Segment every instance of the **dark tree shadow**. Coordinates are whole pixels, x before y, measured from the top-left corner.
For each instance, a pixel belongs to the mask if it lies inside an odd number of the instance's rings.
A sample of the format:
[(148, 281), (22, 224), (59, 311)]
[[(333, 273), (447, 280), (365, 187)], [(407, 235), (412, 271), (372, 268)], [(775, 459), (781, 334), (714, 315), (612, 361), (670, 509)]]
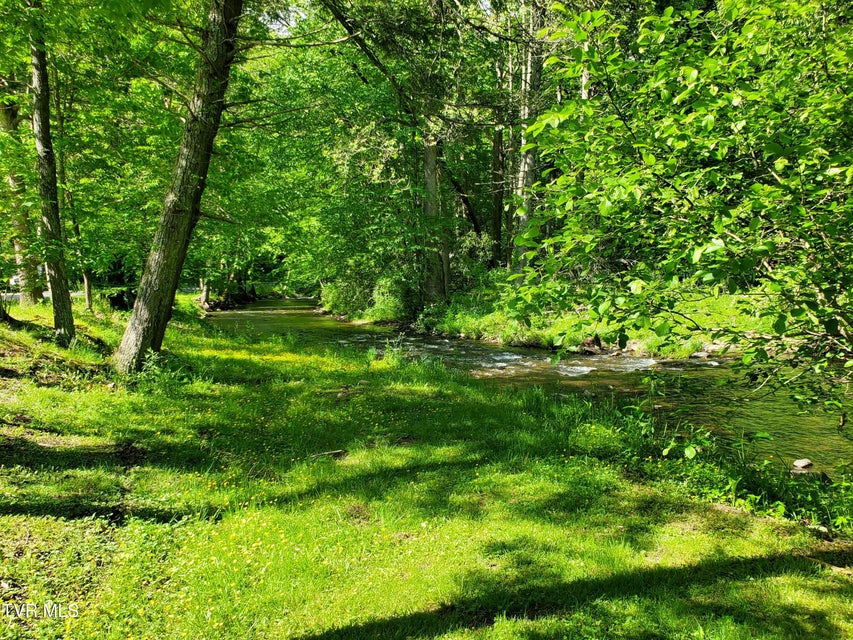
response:
[[(41, 444), (27, 437), (0, 434), (0, 468), (22, 467), (38, 474), (36, 484), (41, 485), (43, 490), (30, 491), (26, 490), (34, 483), (25, 476), (15, 482), (20, 489), (0, 502), (0, 515), (50, 516), (71, 519), (102, 517), (115, 524), (122, 524), (129, 516), (161, 523), (170, 523), (192, 514), (203, 513), (207, 518), (218, 517), (218, 510), (211, 505), (194, 504), (190, 506), (140, 504), (130, 498), (121, 480), (131, 468), (150, 464), (153, 459), (166, 468), (172, 460), (204, 460), (207, 454), (196, 445), (165, 445), (161, 440), (157, 449), (149, 449), (127, 440), (109, 444), (67, 446), (48, 441)], [(101, 475), (94, 479), (88, 479), (85, 474), (91, 471)]]
[[(40, 500), (22, 500), (11, 503), (0, 504), (0, 515), (50, 516), (71, 520), (95, 517), (104, 519), (115, 525), (121, 525), (129, 518), (140, 519), (162, 524), (174, 523), (193, 514), (199, 513), (197, 506), (190, 509), (174, 509), (145, 506), (141, 507), (123, 504), (121, 499), (101, 501), (89, 496), (63, 496), (52, 499), (48, 502)], [(215, 521), (221, 518), (222, 512), (212, 507), (202, 511), (204, 519)]]
[[(525, 550), (527, 542), (519, 541), (519, 546), (508, 548), (514, 557), (510, 573), (478, 571), (465, 576), (463, 596), (434, 609), (361, 623), (303, 636), (298, 640), (339, 640), (413, 638), (433, 638), (458, 630), (474, 631), (491, 626), (500, 617), (534, 621), (547, 617), (568, 617), (582, 609), (593, 610), (595, 617), (606, 627), (620, 622), (613, 609), (599, 606), (602, 602), (636, 598), (651, 607), (678, 602), (681, 615), (710, 621), (724, 616), (752, 630), (756, 635), (795, 639), (816, 637), (843, 640), (846, 633), (821, 612), (798, 605), (775, 605), (763, 611), (726, 602), (720, 597), (692, 598), (689, 591), (698, 587), (707, 590), (719, 586), (722, 593), (735, 582), (789, 575), (813, 574), (816, 568), (810, 559), (787, 554), (768, 555), (754, 558), (722, 558), (705, 560), (693, 565), (678, 567), (649, 567), (603, 577), (564, 580), (551, 568), (544, 566)], [(842, 598), (853, 598), (853, 580), (829, 582), (826, 587)], [(659, 629), (650, 629), (612, 636), (624, 638), (664, 638)], [(566, 637), (563, 631), (553, 633), (530, 631), (520, 637), (538, 640)]]

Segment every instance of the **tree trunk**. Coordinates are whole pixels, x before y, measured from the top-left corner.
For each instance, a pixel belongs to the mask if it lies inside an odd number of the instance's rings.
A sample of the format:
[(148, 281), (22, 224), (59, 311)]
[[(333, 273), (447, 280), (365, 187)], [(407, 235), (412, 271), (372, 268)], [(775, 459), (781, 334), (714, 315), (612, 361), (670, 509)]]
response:
[(424, 284), (424, 301), (428, 304), (445, 299), (444, 269), (441, 253), (438, 189), (438, 143), (436, 137), (428, 134), (424, 141), (424, 166), (425, 190), (423, 206), (426, 240), (426, 276)]
[(84, 296), (86, 311), (93, 312), (93, 297), (91, 271), (84, 269), (83, 272), (83, 278)]
[(215, 137), (219, 127), (224, 97), (235, 52), (235, 40), (243, 2), (239, 0), (211, 0), (197, 70), (194, 92), (169, 190), (166, 195), (161, 216), (139, 286), (139, 293), (128, 325), (114, 359), (116, 370), (126, 373), (140, 370), (147, 352), (160, 350), (171, 312), (179, 279), (193, 230), (199, 218), (201, 198), (204, 190)]
[(451, 283), (451, 266), (450, 261), (451, 233), (450, 222), (453, 216), (448, 199), (441, 197), (440, 183), (441, 169), (441, 165), (439, 165), (439, 218), (438, 237), (439, 257), (441, 265), (442, 283), (441, 293), (442, 299), (446, 299), (449, 295)]
[[(60, 145), (60, 151), (57, 155), (57, 178), (64, 197), (59, 199), (61, 217), (66, 219), (70, 218), (76, 245), (75, 252), (82, 272), (86, 310), (92, 313), (93, 305), (91, 279), (92, 274), (86, 263), (82, 248), (82, 234), (74, 206), (73, 194), (68, 185), (66, 156)], [(54, 64), (53, 71), (53, 90), (56, 121), (56, 131), (61, 144), (65, 137), (65, 111), (61, 94), (61, 86), (59, 73)]]
[[(65, 267), (64, 248), (59, 212), (55, 154), (53, 148), (50, 127), (50, 92), (44, 39), (40, 32), (41, 24), (37, 22), (30, 35), (30, 44), (33, 75), (32, 85), (33, 95), (33, 131), (38, 156), (39, 176), (39, 188), (41, 203), (41, 225), (45, 250), (45, 263), (49, 287), (51, 292), (55, 333), (58, 345), (69, 346), (75, 335), (71, 301)], [(29, 6), (38, 11), (42, 9), (39, 0), (30, 0)]]
[[(544, 27), (545, 17), (545, 6), (538, 0), (530, 0), (529, 15), (528, 38), (525, 46), (524, 59), (522, 67), (520, 120), (527, 126), (538, 114), (538, 102), (542, 83), (543, 45), (537, 34)], [(519, 234), (523, 234), (533, 213), (534, 201), (529, 192), (529, 188), (534, 184), (536, 177), (537, 154), (535, 149), (525, 149), (529, 140), (523, 127), (521, 137), (515, 194), (519, 207), (517, 211), (517, 226)], [(523, 259), (524, 247), (516, 246), (515, 251), (516, 268), (521, 269), (525, 263)]]
[[(25, 306), (35, 304), (43, 300), (43, 292), (38, 273), (39, 258), (30, 250), (33, 231), (26, 209), (20, 206), (26, 187), (22, 178), (16, 171), (11, 171), (6, 177), (10, 192), (10, 215), (13, 233), (12, 239), (14, 251), (17, 275), (20, 282), (20, 305)], [(21, 119), (19, 115), (19, 105), (12, 101), (1, 101), (0, 106), (0, 129), (18, 140), (17, 130)]]
[(461, 202), (463, 213), (470, 223), (475, 234), (480, 235), (482, 230), (473, 205), (464, 184), (454, 177), (446, 165), (442, 164), (443, 173), (447, 176)]
[(209, 280), (206, 278), (200, 280), (200, 288), (201, 290), (199, 298), (199, 304), (201, 308), (205, 310), (209, 310), (210, 306), (210, 289)]
[(502, 224), (504, 209), (504, 161), (503, 138), (503, 127), (499, 125), (494, 128), (492, 143), (493, 147), (492, 151), (491, 186), (492, 192), (491, 215), (492, 254), (491, 265), (496, 268), (501, 264), (503, 255)]
[(6, 324), (8, 326), (13, 329), (18, 329), (24, 327), (24, 323), (10, 316), (6, 308), (6, 301), (0, 298), (0, 323)]
[[(66, 203), (71, 215), (73, 233), (78, 244), (77, 253), (82, 273), (84, 293), (86, 311), (93, 312), (92, 280), (92, 271), (87, 265), (81, 249), (79, 246), (82, 242), (82, 234), (80, 228), (79, 223), (73, 208), (73, 200), (69, 191), (66, 191)], [(59, 179), (62, 182), (65, 176)]]

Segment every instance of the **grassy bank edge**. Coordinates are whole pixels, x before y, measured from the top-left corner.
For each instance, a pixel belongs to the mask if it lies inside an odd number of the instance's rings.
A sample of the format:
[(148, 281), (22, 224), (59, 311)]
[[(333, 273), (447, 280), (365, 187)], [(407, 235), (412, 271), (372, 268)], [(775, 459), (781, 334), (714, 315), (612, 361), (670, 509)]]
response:
[[(495, 291), (488, 290), (479, 293), (454, 295), (447, 303), (431, 306), (420, 314), (413, 325), (419, 331), (517, 346), (526, 346), (573, 351), (617, 349), (618, 327), (596, 319), (591, 310), (582, 308), (566, 313), (542, 312), (522, 320), (509, 310)], [(673, 358), (701, 357), (723, 353), (731, 356), (738, 353), (737, 345), (722, 340), (714, 335), (722, 329), (736, 329), (741, 332), (765, 333), (770, 325), (768, 319), (760, 315), (760, 307), (754, 307), (748, 313), (745, 296), (725, 295), (714, 296), (698, 294), (691, 299), (686, 299), (675, 310), (672, 332), (666, 335), (658, 335), (650, 329), (629, 331), (629, 340), (624, 351), (634, 354)]]
[[(163, 621), (149, 617), (164, 612), (158, 593), (175, 582), (159, 568), (177, 557), (197, 580), (215, 570), (191, 564), (208, 558), (214, 547), (193, 547), (193, 540), (207, 536), (224, 545), (229, 534), (250, 550), (250, 535), (286, 522), (310, 507), (323, 519), (343, 511), (351, 541), (340, 540), (341, 554), (356, 553), (377, 514), (383, 514), (380, 523), (401, 523), (387, 532), (392, 547), (406, 543), (410, 528), (438, 528), (447, 515), (410, 522), (413, 516), (369, 495), (331, 496), (323, 488), (336, 474), (353, 472), (358, 464), (376, 470), (381, 483), (408, 468), (447, 455), (453, 465), (465, 464), (471, 487), (455, 495), (455, 508), (476, 510), (483, 495), (506, 492), (516, 505), (539, 504), (541, 497), (559, 497), (546, 484), (561, 473), (571, 475), (573, 485), (557, 485), (581, 498), (575, 518), (600, 520), (616, 533), (649, 526), (641, 513), (622, 517), (598, 511), (596, 495), (617, 491), (660, 505), (646, 516), (658, 518), (697, 498), (719, 516), (721, 541), (744, 525), (744, 511), (775, 518), (767, 527), (791, 535), (780, 514), (804, 523), (811, 536), (851, 535), (849, 523), (836, 519), (850, 516), (851, 491), (834, 498), (817, 479), (793, 480), (772, 470), (743, 466), (736, 475), (706, 433), (674, 433), (635, 410), (580, 399), (555, 398), (547, 389), (494, 390), (431, 365), (390, 360), (369, 362), (359, 353), (300, 348), (287, 335), (263, 340), (220, 334), (201, 321), (189, 298), (181, 299), (166, 345), (170, 352), (133, 379), (116, 378), (105, 363), (110, 348), (119, 339), (124, 313), (77, 314), (82, 340), (67, 352), (48, 343), (46, 307), (16, 313), (42, 328), (17, 334), (0, 329), (4, 369), (19, 371), (17, 398), (1, 417), (8, 423), (32, 401), (36, 420), (61, 419), (62, 408), (77, 407), (82, 418), (59, 420), (54, 439), (76, 438), (91, 451), (106, 451), (122, 465), (66, 476), (46, 469), (14, 478), (43, 503), (46, 516), (4, 515), (5, 524), (26, 535), (35, 552), (12, 561), (24, 535), (5, 538), (4, 556), (19, 572), (10, 584), (37, 594), (59, 589), (70, 596), (97, 599), (90, 609), (103, 618), (85, 620), (92, 637), (110, 621), (110, 637), (124, 637), (147, 622), (156, 637), (167, 637)], [(178, 409), (199, 395), (241, 393), (252, 399), (286, 393), (298, 404), (308, 403), (296, 434), (307, 429), (318, 410), (331, 425), (360, 419), (359, 399), (371, 393), (357, 390), (362, 377), (392, 394), (393, 417), (412, 421), (399, 434), (379, 419), (368, 435), (353, 432), (348, 443), (349, 463), (311, 457), (313, 452), (335, 448), (322, 433), (309, 435), (295, 459), (279, 470), (267, 450), (261, 450), (262, 468), (245, 463), (254, 480), (243, 478), (238, 456), (199, 460), (196, 480), (178, 478), (174, 461), (149, 471), (143, 451), (166, 438), (207, 442), (237, 417), (253, 405), (240, 404), (207, 431), (174, 425)], [(506, 402), (508, 415), (543, 427), (550, 440), (532, 449), (523, 442), (535, 432), (519, 431), (494, 444), (489, 464), (467, 461), (466, 444), (473, 438), (500, 438), (460, 424), (461, 434), (421, 419), (404, 399), (414, 394), (430, 412), (475, 398), (485, 408)], [(122, 501), (126, 519), (116, 526), (108, 515), (77, 519), (50, 517), (57, 496), (73, 496), (84, 486), (102, 496), (106, 510), (113, 494)], [(95, 412), (101, 397), (115, 403), (151, 407), (135, 420), (138, 431), (104, 431)], [(305, 490), (281, 501), (266, 502), (255, 497), (262, 479), (284, 473)], [(196, 491), (170, 522), (151, 521), (163, 496), (179, 499), (170, 482), (197, 483)], [(426, 467), (393, 495), (418, 502), (425, 487), (443, 480)], [(525, 594), (502, 590), (493, 604), (480, 595), (466, 596), (465, 604), (515, 611)], [(122, 608), (142, 597), (156, 613), (135, 613)], [(64, 549), (46, 575), (39, 555)], [(614, 540), (613, 547), (590, 548), (590, 554), (625, 554)], [(227, 578), (219, 576), (210, 593), (229, 594)], [(446, 429), (434, 442), (425, 442), (425, 429)], [(279, 358), (284, 363), (272, 379), (261, 377)], [(388, 408), (382, 395), (375, 395), (367, 407)], [(532, 566), (556, 560), (544, 551)], [(254, 372), (246, 357), (255, 357), (264, 365)], [(207, 465), (231, 460), (236, 470)], [(514, 634), (510, 618), (494, 625), (508, 625), (507, 638)], [(232, 533), (217, 533), (220, 517)], [(448, 526), (442, 535), (467, 535)], [(177, 611), (186, 604), (170, 593)], [(137, 440), (134, 449), (125, 438), (133, 432)], [(556, 506), (545, 499), (542, 508), (552, 512)], [(14, 426), (18, 438), (29, 427)], [(467, 613), (454, 612), (464, 626)], [(215, 637), (240, 637), (216, 631)], [(270, 520), (268, 510), (283, 512)], [(702, 544), (714, 544), (714, 534)], [(710, 630), (711, 619), (700, 621)], [(668, 456), (661, 453), (672, 442)]]

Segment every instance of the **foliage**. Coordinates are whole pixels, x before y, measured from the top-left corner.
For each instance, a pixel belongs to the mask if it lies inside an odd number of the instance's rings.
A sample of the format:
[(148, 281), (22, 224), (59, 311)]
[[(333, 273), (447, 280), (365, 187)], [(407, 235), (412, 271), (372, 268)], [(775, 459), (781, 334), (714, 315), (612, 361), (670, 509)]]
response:
[(355, 312), (356, 313), (366, 310), (370, 304), (370, 289), (364, 287), (363, 283), (356, 280), (349, 281), (340, 279), (335, 282), (325, 285), (321, 291), (321, 303), (326, 310), (333, 313), (342, 314)]
[[(849, 260), (852, 212), (849, 196), (853, 165), (847, 122), (852, 121), (850, 7), (780, 0), (759, 5), (731, 1), (718, 11), (667, 11), (642, 19), (636, 38), (623, 45), (624, 26), (603, 10), (573, 14), (563, 7), (565, 22), (550, 32), (556, 48), (548, 63), (561, 82), (571, 88), (566, 98), (529, 128), (549, 166), (540, 189), (547, 203), (520, 241), (530, 262), (517, 291), (519, 309), (590, 305), (592, 316), (619, 323), (625, 331), (648, 328), (665, 337), (675, 325), (695, 323), (676, 309), (681, 296), (692, 291), (751, 292), (773, 324), (769, 332), (757, 335), (730, 327), (718, 331), (726, 340), (744, 342), (748, 360), (760, 361), (784, 354), (788, 363), (828, 370), (849, 359), (853, 342), (849, 293), (853, 279)], [(588, 82), (589, 98), (580, 96), (581, 81)]]

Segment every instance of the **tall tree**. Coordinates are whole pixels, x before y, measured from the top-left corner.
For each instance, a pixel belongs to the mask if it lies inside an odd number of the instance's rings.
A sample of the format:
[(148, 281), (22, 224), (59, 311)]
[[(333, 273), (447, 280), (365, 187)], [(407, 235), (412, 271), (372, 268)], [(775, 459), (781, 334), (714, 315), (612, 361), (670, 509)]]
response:
[[(361, 0), (355, 3), (344, 3), (339, 0), (321, 0), (350, 36), (351, 40), (386, 79), (398, 98), (401, 118), (410, 128), (413, 144), (405, 146), (405, 153), (410, 154), (410, 180), (422, 198), (415, 210), (420, 212), (420, 238), (416, 241), (422, 275), (419, 285), (421, 302), (432, 303), (446, 298), (450, 285), (451, 231), (455, 223), (450, 204), (454, 195), (462, 202), (460, 210), (478, 233), (481, 227), (467, 186), (453, 176), (456, 172), (460, 178), (467, 170), (458, 171), (442, 158), (444, 151), (465, 137), (469, 125), (474, 123), (481, 98), (479, 73), (473, 73), (473, 65), (463, 49), (470, 10), (461, 2), (448, 3), (411, 0), (392, 2), (388, 0)], [(448, 178), (453, 190), (449, 196), (450, 186), (443, 184), (442, 176)], [(465, 155), (457, 148), (456, 159)]]
[(33, 130), (38, 156), (42, 235), (45, 247), (45, 263), (52, 299), (54, 326), (57, 342), (63, 346), (68, 346), (75, 336), (71, 299), (65, 267), (64, 246), (59, 210), (55, 154), (53, 147), (50, 126), (50, 93), (46, 49), (43, 31), (42, 7), (40, 0), (28, 0), (28, 5), (33, 11), (30, 35), (30, 43), (33, 77), (32, 83), (33, 97)]
[(243, 4), (242, 0), (210, 0), (206, 26), (203, 33), (193, 95), (170, 187), (165, 198), (162, 212), (140, 284), (139, 293), (132, 315), (114, 359), (116, 368), (123, 373), (140, 369), (149, 350), (159, 351), (171, 313), (179, 278), (187, 252), (192, 232), (199, 219), (201, 199), (204, 191), (215, 137), (218, 131), (231, 68), (236, 50), (235, 42)]
[[(23, 199), (26, 189), (26, 184), (22, 173), (16, 165), (20, 162), (11, 162), (4, 168), (8, 190), (8, 210), (12, 231), (12, 241), (19, 285), (21, 305), (29, 305), (41, 302), (43, 291), (38, 272), (39, 260), (32, 247), (32, 239), (34, 235), (27, 208), (23, 204)], [(0, 85), (10, 93), (0, 98), (0, 132), (6, 134), (4, 149), (13, 150), (10, 156), (18, 156), (22, 147), (19, 131), (19, 126), (23, 118), (21, 114), (16, 77), (13, 73), (10, 77), (0, 79)]]
[[(546, 5), (540, 0), (526, 0), (523, 10), (527, 12), (527, 34), (524, 45), (521, 70), (520, 121), (527, 125), (539, 115), (539, 103), (541, 99), (543, 63), (543, 43), (539, 33), (545, 25)], [(519, 153), (515, 194), (518, 207), (516, 211), (519, 233), (523, 234), (533, 212), (534, 202), (530, 188), (537, 179), (537, 159), (538, 153), (535, 146), (529, 144), (530, 138), (523, 129)], [(523, 245), (516, 245), (516, 261), (519, 267), (523, 266)]]
[[(428, 135), (424, 142), (424, 180), (425, 190), (423, 204), (424, 221), (427, 228), (437, 228), (440, 224), (438, 218), (440, 213), (439, 198), (439, 175), (438, 162), (439, 146), (437, 138), (433, 135)], [(427, 245), (428, 250), (424, 288), (424, 297), (426, 302), (431, 303), (445, 298), (447, 284), (442, 264), (440, 240), (437, 233), (433, 232)]]
[(67, 154), (65, 140), (67, 136), (66, 126), (67, 111), (73, 107), (74, 101), (74, 91), (66, 87), (55, 63), (51, 69), (52, 94), (54, 99), (54, 110), (57, 136), (60, 141), (59, 149), (56, 155), (57, 161), (57, 177), (63, 196), (59, 199), (60, 207), (60, 214), (63, 219), (70, 219), (76, 243), (75, 253), (81, 268), (86, 309), (91, 312), (93, 308), (92, 277), (92, 271), (82, 251), (82, 234), (78, 218), (74, 208), (73, 193), (69, 185)]
[(30, 157), (29, 137), (23, 127), (28, 117), (25, 104), (28, 99), (28, 76), (31, 72), (28, 32), (28, 9), (23, 3), (0, 2), (0, 22), (5, 26), (0, 32), (0, 48), (6, 52), (0, 60), (0, 168), (5, 182), (0, 203), (2, 221), (13, 249), (14, 271), (20, 284), (20, 302), (24, 305), (42, 301), (42, 281), (38, 274), (39, 257), (34, 245), (36, 226), (25, 196), (28, 183), (36, 184), (31, 172), (33, 164)]

